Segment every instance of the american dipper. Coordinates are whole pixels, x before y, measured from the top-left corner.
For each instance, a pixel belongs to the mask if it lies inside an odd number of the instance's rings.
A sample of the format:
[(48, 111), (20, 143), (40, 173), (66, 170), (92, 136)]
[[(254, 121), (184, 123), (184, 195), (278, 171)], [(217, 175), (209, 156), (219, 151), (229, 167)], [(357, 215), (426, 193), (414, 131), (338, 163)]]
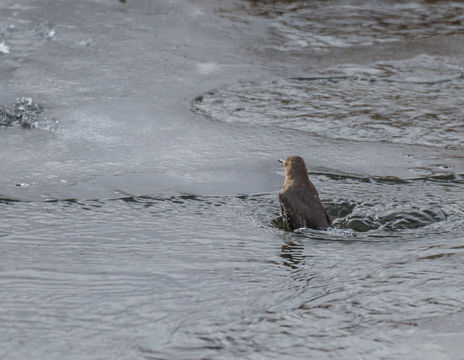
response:
[(282, 215), (288, 224), (291, 230), (302, 228), (325, 229), (330, 226), (330, 221), (320, 200), (317, 190), (309, 179), (307, 168), (303, 159), (299, 156), (290, 156), (285, 160), (278, 160), (284, 165), (286, 178), (284, 182), (283, 191), (279, 193), (279, 197)]

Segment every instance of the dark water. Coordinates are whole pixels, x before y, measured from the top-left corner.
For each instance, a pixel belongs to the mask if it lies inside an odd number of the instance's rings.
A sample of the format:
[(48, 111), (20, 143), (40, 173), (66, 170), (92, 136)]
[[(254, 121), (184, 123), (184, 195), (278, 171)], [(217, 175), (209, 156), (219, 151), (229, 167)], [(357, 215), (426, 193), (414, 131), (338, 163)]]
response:
[[(23, 0), (0, 3), (0, 131), (0, 359), (464, 359), (464, 168), (463, 33), (464, 9), (461, 2), (401, 1), (232, 1), (112, 1), (63, 2)], [(280, 229), (277, 194), (283, 183), (283, 172), (276, 159), (299, 153), (309, 163), (310, 175), (334, 224), (327, 232), (304, 229), (291, 233)]]
[[(464, 5), (458, 1), (362, 1), (343, 1), (329, 1), (319, 0), (309, 2), (301, 1), (259, 1), (249, 0), (249, 6), (236, 6), (239, 10), (269, 19), (266, 24), (272, 34), (271, 38), (264, 41), (263, 45), (268, 47), (286, 51), (299, 51), (303, 48), (307, 48), (313, 51), (327, 51), (332, 47), (347, 47), (372, 45), (376, 43), (395, 42), (443, 35), (447, 36), (464, 33), (463, 22)], [(229, 16), (237, 21), (241, 20), (239, 15), (232, 12)]]

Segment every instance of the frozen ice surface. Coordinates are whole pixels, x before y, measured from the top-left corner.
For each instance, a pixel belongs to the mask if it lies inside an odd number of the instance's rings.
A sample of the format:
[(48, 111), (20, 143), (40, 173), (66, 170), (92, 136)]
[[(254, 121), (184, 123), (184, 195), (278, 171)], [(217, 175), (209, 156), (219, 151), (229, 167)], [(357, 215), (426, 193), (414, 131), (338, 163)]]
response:
[(5, 43), (5, 41), (2, 41), (0, 44), (0, 53), (4, 54), (8, 54), (10, 53), (10, 49)]

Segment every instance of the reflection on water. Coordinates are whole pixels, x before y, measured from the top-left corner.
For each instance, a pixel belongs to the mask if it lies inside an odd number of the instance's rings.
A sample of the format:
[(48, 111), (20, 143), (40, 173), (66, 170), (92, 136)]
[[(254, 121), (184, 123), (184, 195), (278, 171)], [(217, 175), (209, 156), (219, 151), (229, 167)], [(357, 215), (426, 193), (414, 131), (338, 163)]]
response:
[(281, 79), (256, 83), (241, 83), (228, 88), (209, 92), (195, 99), (193, 103), (194, 109), (211, 118), (223, 122), (271, 126), (304, 131), (332, 138), (341, 139), (388, 142), (461, 148), (464, 135), (462, 120), (464, 113), (464, 101), (461, 95), (464, 91), (463, 68), (449, 64), (444, 59), (420, 56), (410, 60), (386, 63), (382, 62), (368, 68), (358, 69), (346, 66), (315, 77), (288, 79)]

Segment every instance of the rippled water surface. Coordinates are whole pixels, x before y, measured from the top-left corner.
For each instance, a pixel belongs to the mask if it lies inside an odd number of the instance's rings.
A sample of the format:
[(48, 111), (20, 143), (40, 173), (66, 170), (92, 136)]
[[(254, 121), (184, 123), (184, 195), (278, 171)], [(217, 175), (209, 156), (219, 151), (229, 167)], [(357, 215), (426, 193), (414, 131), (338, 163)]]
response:
[[(0, 359), (464, 359), (462, 348), (464, 337), (464, 94), (463, 3), (455, 1), (192, 1), (98, 0), (86, 1), (16, 0), (0, 4)], [(283, 171), (277, 159), (296, 153), (304, 158), (332, 222), (331, 229), (286, 231), (279, 213), (278, 193), (283, 183)]]
[(449, 147), (462, 147), (461, 141), (464, 137), (464, 102), (461, 95), (464, 91), (464, 81), (462, 69), (455, 65), (449, 64), (443, 59), (437, 59), (421, 56), (407, 61), (378, 63), (371, 67), (360, 69), (347, 66), (339, 70), (304, 78), (279, 79), (260, 83), (243, 83), (224, 89), (209, 92), (195, 99), (193, 105), (195, 109), (213, 119), (226, 122), (273, 126), (304, 131), (338, 139), (345, 139), (369, 141), (379, 141)]
[[(26, 357), (39, 347), (48, 358), (59, 358), (63, 353), (76, 358), (84, 354), (104, 354), (108, 357), (173, 358), (208, 358), (306, 356), (350, 358), (360, 352), (381, 358), (386, 354), (406, 358), (413, 345), (422, 356), (432, 335), (440, 331), (440, 339), (434, 338), (435, 354), (450, 352), (458, 355), (457, 349), (440, 349), (461, 336), (463, 297), (462, 257), (464, 246), (462, 237), (464, 188), (453, 181), (423, 180), (406, 184), (365, 182), (349, 179), (333, 179), (320, 175), (314, 178), (321, 189), (325, 189), (324, 200), (337, 227), (326, 232), (309, 231), (298, 234), (287, 233), (272, 226), (272, 219), (279, 215), (275, 194), (203, 197), (192, 196), (158, 197), (133, 197), (103, 201), (65, 201), (38, 203), (2, 201), (0, 208), (3, 224), (0, 229), (2, 244), (2, 328), (2, 356)], [(454, 323), (455, 329), (440, 330), (438, 325)], [(420, 200), (411, 195), (420, 191), (428, 196)], [(25, 338), (31, 348), (21, 346)]]
[[(332, 47), (345, 47), (370, 45), (377, 43), (423, 38), (439, 35), (463, 34), (464, 6), (460, 1), (313, 1), (256, 1), (250, 0), (248, 4), (241, 7), (244, 12), (271, 20), (267, 26), (273, 38), (278, 39), (278, 45), (269, 39), (264, 40), (264, 45), (275, 49), (287, 51), (305, 48), (320, 51), (326, 51)], [(240, 21), (236, 13), (231, 13), (230, 16)]]

